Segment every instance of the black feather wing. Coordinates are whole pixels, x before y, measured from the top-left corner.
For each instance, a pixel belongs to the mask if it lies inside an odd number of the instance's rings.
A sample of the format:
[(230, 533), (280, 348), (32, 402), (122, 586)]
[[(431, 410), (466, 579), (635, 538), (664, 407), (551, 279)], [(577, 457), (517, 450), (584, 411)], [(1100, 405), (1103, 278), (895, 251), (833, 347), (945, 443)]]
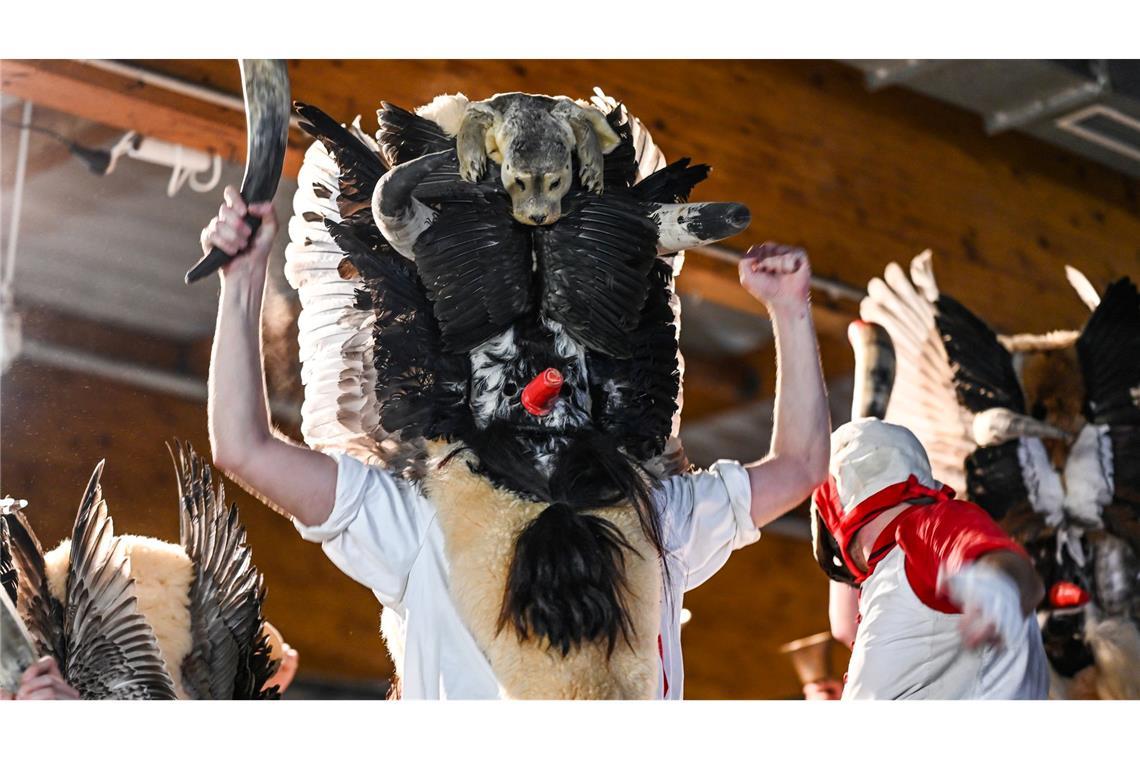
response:
[(383, 102), (378, 114), (380, 128), (378, 138), (383, 155), (392, 167), (426, 155), (455, 147), (455, 139), (447, 135), (437, 123), (388, 102)]
[(996, 446), (979, 447), (966, 458), (965, 464), (969, 499), (981, 506), (996, 520), (1003, 520), (1010, 511), (1030, 503), (1018, 455), (1019, 440), (1013, 440)]
[(940, 295), (935, 304), (935, 319), (954, 373), (955, 387), (960, 403), (974, 413), (997, 407), (1002, 407), (1024, 414), (1025, 404), (1023, 394), (1013, 366), (1011, 355), (998, 341), (994, 332), (979, 318), (950, 296)]
[(249, 699), (258, 697), (276, 667), (269, 658), (267, 639), (263, 631), (262, 606), (265, 594), (262, 576), (254, 564), (236, 505), (226, 506), (223, 486), (219, 482), (216, 494), (213, 488), (211, 469), (188, 447), (176, 441), (171, 448), (178, 479), (180, 503), (180, 543), (193, 563), (194, 575), (190, 588), (189, 603), (192, 646), (182, 663), (183, 688), (194, 699)]
[[(471, 190), (458, 185), (448, 199), (440, 202), (436, 221), (418, 239), (414, 251), (418, 273), (430, 296), (446, 350), (454, 352), (466, 352), (500, 332), (526, 311), (530, 301), (532, 272), (531, 233), (511, 217), (509, 200), (504, 193), (465, 183)], [(443, 188), (435, 188), (437, 194), (444, 192)]]
[[(301, 119), (300, 124), (302, 129), (323, 143), (340, 168), (341, 202), (370, 206), (372, 193), (378, 180), (388, 169), (379, 156), (358, 137), (318, 108), (297, 101), (294, 107)], [(345, 213), (342, 206), (342, 216), (350, 216)]]
[(629, 358), (616, 358), (597, 352), (587, 354), (591, 380), (595, 423), (603, 430), (615, 436), (627, 453), (643, 462), (661, 454), (671, 432), (673, 416), (676, 411), (680, 380), (677, 337), (673, 312), (670, 306), (672, 270), (668, 263), (657, 259), (650, 274), (650, 287), (638, 326), (632, 335), (632, 350)]
[(625, 109), (619, 104), (606, 114), (606, 119), (621, 141), (611, 152), (604, 157), (603, 168), (603, 186), (609, 190), (629, 188), (635, 181), (638, 169), (638, 156), (630, 122), (625, 116)]
[(359, 137), (316, 107), (301, 103), (295, 103), (296, 112), (302, 117), (301, 127), (323, 144), (339, 168), (336, 204), (341, 216), (341, 223), (349, 234), (360, 240), (365, 247), (375, 250), (391, 248), (376, 226), (371, 213), (371, 201), (376, 185), (388, 168), (379, 155)]
[(564, 215), (555, 226), (535, 228), (535, 251), (542, 283), (541, 310), (544, 317), (561, 324), (572, 337), (587, 348), (618, 358), (630, 358), (633, 354), (633, 333), (638, 326), (649, 289), (649, 272), (656, 258), (657, 229), (648, 217), (646, 207), (627, 193), (607, 191), (602, 197), (573, 189), (563, 200)]
[(466, 356), (444, 352), (440, 328), (433, 315), (433, 306), (427, 290), (419, 278), (414, 264), (395, 253), (373, 258), (361, 272), (366, 288), (365, 297), (375, 316), (373, 360), (377, 375), (375, 390), (386, 430), (397, 431), (406, 440), (418, 438), (453, 437), (469, 417), (466, 394), (468, 372)]
[(4, 532), (3, 547), (10, 567), (5, 573), (4, 586), (38, 647), (41, 655), (50, 655), (59, 662), (63, 661), (64, 652), (63, 629), (63, 606), (49, 593), (42, 546), (21, 511), (0, 517)]
[(1091, 424), (1108, 425), (1113, 454), (1114, 499), (1132, 504), (1135, 509), (1140, 509), (1140, 295), (1135, 284), (1128, 278), (1121, 278), (1107, 288), (1099, 305), (1086, 324), (1076, 344), (1086, 391), (1084, 414)]
[(138, 611), (127, 559), (116, 552), (113, 525), (101, 492), (100, 480), (103, 464), (99, 463), (88, 485), (76, 519), (72, 537), (64, 629), (67, 652), (63, 662), (64, 678), (86, 699), (175, 699), (174, 685), (167, 671), (151, 627)]
[(711, 170), (706, 164), (690, 165), (690, 158), (683, 158), (655, 172), (636, 184), (632, 189), (632, 194), (641, 201), (656, 203), (680, 203), (687, 202), (694, 187), (707, 178)]
[[(1025, 412), (1024, 396), (1014, 369), (1011, 355), (999, 342), (995, 333), (979, 318), (950, 296), (940, 295), (935, 302), (935, 322), (940, 333), (953, 374), (954, 386), (959, 403), (974, 414), (996, 407), (1003, 407), (1019, 413)], [(981, 506), (996, 519), (1001, 520), (1011, 508), (1028, 503), (1028, 498), (1017, 453), (1018, 440), (996, 446), (976, 448), (965, 460), (967, 490), (970, 498)]]

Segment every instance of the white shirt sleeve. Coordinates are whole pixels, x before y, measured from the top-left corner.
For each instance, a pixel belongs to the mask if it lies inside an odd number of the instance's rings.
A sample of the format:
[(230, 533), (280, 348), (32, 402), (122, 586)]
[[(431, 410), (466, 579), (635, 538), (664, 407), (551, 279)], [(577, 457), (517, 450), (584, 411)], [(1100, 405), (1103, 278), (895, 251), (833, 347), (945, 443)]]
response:
[(338, 568), (355, 580), (371, 588), (384, 605), (396, 605), (402, 600), (411, 568), (426, 538), (434, 513), (412, 483), (396, 478), (383, 469), (366, 465), (350, 456), (338, 453), (332, 455), (338, 467), (334, 507), (326, 521), (318, 525), (306, 526), (295, 520), (294, 525), (305, 540), (321, 543), (326, 554)]
[(691, 590), (707, 580), (724, 565), (732, 551), (756, 542), (761, 534), (751, 518), (751, 487), (747, 471), (738, 461), (720, 460), (708, 470), (674, 476), (663, 482), (661, 496), (663, 537), (667, 553), (684, 571), (684, 591)]

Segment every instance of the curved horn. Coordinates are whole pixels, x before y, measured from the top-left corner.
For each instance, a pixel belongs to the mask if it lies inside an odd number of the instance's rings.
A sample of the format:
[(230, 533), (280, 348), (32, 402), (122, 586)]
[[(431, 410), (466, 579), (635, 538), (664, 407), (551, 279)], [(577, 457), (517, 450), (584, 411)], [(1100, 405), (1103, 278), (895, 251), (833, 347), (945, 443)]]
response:
[(738, 203), (689, 203), (685, 204), (656, 204), (651, 216), (658, 228), (658, 240), (657, 249), (659, 254), (667, 254), (693, 247), (712, 243), (734, 235), (746, 229), (750, 222), (750, 212), (746, 205)]
[(884, 419), (895, 377), (896, 360), (891, 338), (885, 328), (878, 324), (855, 319), (849, 326), (847, 332), (855, 357), (854, 385), (852, 403), (852, 419), (864, 417)]
[(980, 446), (994, 446), (1021, 437), (1032, 437), (1065, 440), (1071, 437), (1060, 429), (1029, 416), (998, 407), (986, 410), (976, 415), (973, 420), (973, 435), (976, 443)]
[(435, 220), (436, 212), (412, 196), (413, 191), (429, 174), (448, 159), (450, 151), (444, 151), (419, 158), (394, 168), (383, 176), (377, 184), (372, 197), (372, 213), (378, 228), (391, 245), (402, 255), (410, 259), (414, 258), (413, 250), (417, 239)]

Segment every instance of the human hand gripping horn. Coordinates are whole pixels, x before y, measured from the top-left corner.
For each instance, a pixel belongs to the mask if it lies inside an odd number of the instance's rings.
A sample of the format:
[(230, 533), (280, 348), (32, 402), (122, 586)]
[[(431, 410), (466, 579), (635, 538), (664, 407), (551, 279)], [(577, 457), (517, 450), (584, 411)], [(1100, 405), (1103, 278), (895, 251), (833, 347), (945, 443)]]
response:
[[(280, 179), (286, 147), (291, 106), (290, 85), (285, 62), (277, 59), (241, 59), (240, 65), (247, 120), (248, 143), (245, 171), (239, 192), (247, 206), (272, 200)], [(185, 274), (185, 283), (190, 284), (208, 276), (223, 266), (230, 258), (222, 249), (215, 247), (201, 259)], [(253, 240), (261, 222), (260, 218), (248, 213), (244, 220), (251, 230), (250, 240)]]

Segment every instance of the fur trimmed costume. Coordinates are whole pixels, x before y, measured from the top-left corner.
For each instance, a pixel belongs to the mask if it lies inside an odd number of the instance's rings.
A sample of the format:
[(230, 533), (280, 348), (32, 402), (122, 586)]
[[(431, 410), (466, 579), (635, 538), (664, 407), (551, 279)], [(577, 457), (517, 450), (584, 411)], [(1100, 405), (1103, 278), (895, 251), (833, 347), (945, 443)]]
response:
[[(663, 638), (672, 604), (665, 589), (686, 587), (668, 559), (671, 521), (684, 523), (694, 503), (714, 504), (731, 547), (756, 539), (739, 518), (748, 478), (704, 476), (686, 500), (667, 498), (666, 480), (686, 468), (676, 433), (680, 408), (679, 304), (673, 285), (685, 247), (725, 238), (748, 226), (748, 210), (740, 204), (685, 202), (709, 169), (682, 160), (668, 166), (641, 123), (600, 91), (591, 103), (512, 92), (474, 103), (461, 95), (440, 97), (414, 113), (384, 103), (375, 138), (299, 103), (303, 127), (317, 138), (300, 170), (285, 271), (302, 300), (299, 343), (306, 389), (302, 431), (308, 445), (339, 458), (337, 506), (324, 526), (298, 526), (351, 575), (372, 588), (385, 607), (384, 635), (408, 696), (495, 696), (565, 698), (646, 698), (663, 693), (675, 642), (674, 697), (680, 692), (679, 643)], [(469, 679), (440, 647), (463, 648)], [(423, 615), (443, 615), (435, 632), (421, 629)], [(677, 547), (682, 556), (704, 550), (689, 539)]]
[(210, 468), (189, 448), (177, 443), (171, 450), (178, 476), (180, 503), (180, 545), (140, 536), (116, 536), (100, 484), (103, 462), (95, 468), (77, 515), (72, 537), (45, 554), (22, 512), (0, 515), (0, 566), (4, 567), (4, 590), (25, 625), (39, 654), (54, 657), (65, 680), (85, 699), (243, 699), (276, 698), (277, 686), (265, 687), (276, 670), (261, 610), (265, 594), (261, 574), (252, 563), (235, 504), (227, 507), (221, 484), (214, 492)]
[(623, 556), (629, 588), (648, 591), (628, 597), (631, 625), (630, 639), (615, 646), (611, 654), (605, 641), (586, 641), (565, 654), (550, 647), (548, 641), (521, 638), (499, 625), (504, 589), (508, 581), (514, 539), (547, 505), (526, 500), (499, 488), (471, 471), (466, 458), (456, 458), (425, 477), (425, 493), (435, 504), (451, 563), (451, 592), (460, 613), (491, 665), (506, 693), (518, 698), (638, 699), (650, 697), (660, 664), (655, 633), (660, 615), (661, 570), (653, 548), (645, 538), (633, 510), (605, 511), (606, 516), (631, 547)]

